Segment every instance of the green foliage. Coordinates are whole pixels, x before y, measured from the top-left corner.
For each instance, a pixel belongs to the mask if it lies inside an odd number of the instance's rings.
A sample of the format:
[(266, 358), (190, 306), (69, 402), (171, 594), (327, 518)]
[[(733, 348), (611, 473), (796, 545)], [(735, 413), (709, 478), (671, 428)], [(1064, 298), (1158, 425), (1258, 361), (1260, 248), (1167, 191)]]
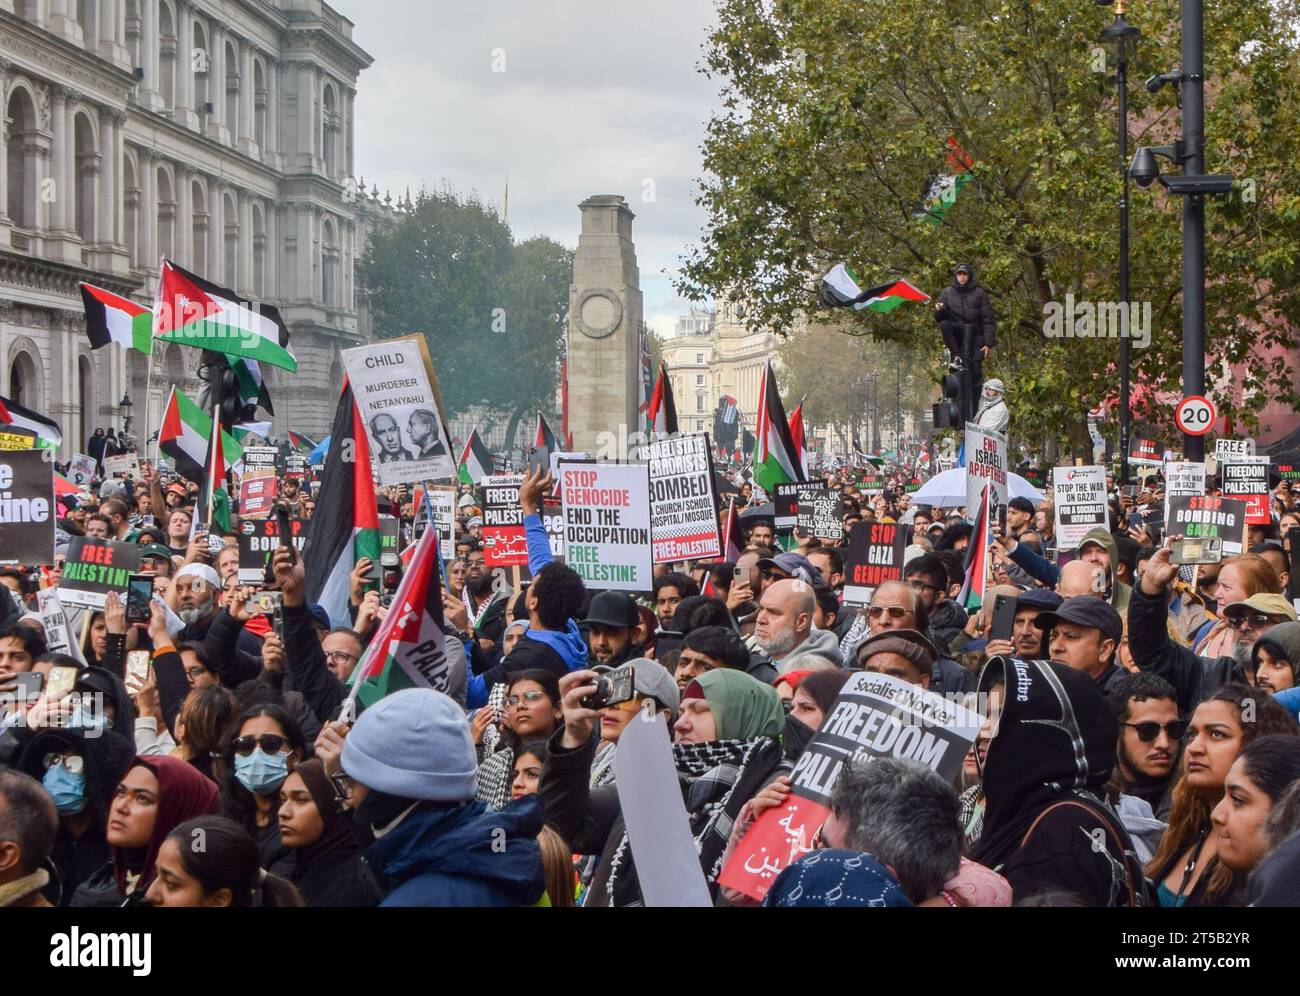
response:
[[(1119, 172), (1115, 84), (1098, 67), (1099, 33), (1113, 14), (1081, 0), (900, 0), (886, 5), (855, 0), (718, 0), (718, 23), (706, 52), (705, 71), (723, 82), (723, 109), (709, 122), (700, 202), (710, 217), (702, 244), (687, 261), (680, 290), (693, 298), (744, 294), (749, 323), (788, 334), (815, 295), (820, 275), (841, 259), (853, 264), (865, 286), (902, 276), (937, 295), (957, 262), (972, 262), (999, 317), (999, 344), (984, 372), (1005, 379), (1017, 436), (1068, 439), (1080, 455), (1088, 451), (1083, 413), (1117, 391), (1117, 339), (1045, 339), (1043, 306), (1073, 292), (1077, 300), (1117, 301)], [(1297, 49), (1298, 0), (1224, 0), (1206, 7), (1207, 170), (1254, 180), (1253, 201), (1244, 188), (1207, 204), (1207, 375), (1213, 380), (1226, 362), (1251, 361), (1244, 377), (1224, 377), (1214, 394), (1221, 411), (1247, 425), (1269, 399), (1300, 404), (1287, 363), (1263, 355), (1294, 347), (1300, 304), (1295, 246), (1300, 245), (1300, 131), (1293, 127), (1300, 95)], [(1131, 190), (1131, 300), (1152, 302), (1152, 346), (1133, 350), (1134, 381), (1153, 388), (1140, 415), (1167, 424), (1172, 414), (1155, 392), (1181, 393), (1181, 201), (1158, 188)], [(1139, 81), (1180, 61), (1176, 5), (1143, 5), (1128, 14), (1145, 36), (1130, 64), (1131, 147), (1171, 143), (1180, 121), (1170, 88), (1151, 96)], [(853, 331), (906, 344), (936, 376), (940, 343), (931, 308), (907, 305), (887, 315), (852, 314)], [(913, 212), (942, 163), (949, 135), (975, 159), (974, 176), (940, 226), (913, 219)]]
[(449, 414), (480, 404), (502, 413), (553, 407), (567, 318), (573, 251), (547, 238), (536, 237), (517, 244), (494, 210), (471, 198), (445, 190), (420, 193), (414, 212), (389, 231), (374, 232), (359, 266), (359, 278), (369, 299), (379, 337), (398, 337), (418, 330), (425, 334)]

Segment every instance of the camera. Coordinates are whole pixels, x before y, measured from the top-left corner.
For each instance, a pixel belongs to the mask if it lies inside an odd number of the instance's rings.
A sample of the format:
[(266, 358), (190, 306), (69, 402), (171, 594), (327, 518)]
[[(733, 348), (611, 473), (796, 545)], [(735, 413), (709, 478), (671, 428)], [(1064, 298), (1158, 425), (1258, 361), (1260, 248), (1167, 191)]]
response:
[(259, 591), (254, 593), (251, 599), (253, 610), (259, 614), (272, 615), (282, 604), (283, 593), (279, 591)]
[(592, 669), (601, 671), (595, 681), (596, 691), (581, 700), (581, 705), (585, 708), (597, 710), (632, 700), (635, 696), (634, 679), (634, 668), (629, 664), (616, 669)]

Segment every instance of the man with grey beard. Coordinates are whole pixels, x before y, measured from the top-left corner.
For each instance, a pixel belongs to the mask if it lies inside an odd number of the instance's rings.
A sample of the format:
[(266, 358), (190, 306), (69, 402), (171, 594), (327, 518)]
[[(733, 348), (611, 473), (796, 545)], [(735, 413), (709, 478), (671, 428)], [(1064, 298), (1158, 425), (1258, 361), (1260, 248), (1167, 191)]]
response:
[(780, 675), (797, 668), (838, 666), (838, 643), (833, 633), (814, 629), (812, 621), (816, 600), (812, 586), (798, 579), (783, 579), (771, 583), (762, 595), (754, 636), (758, 649), (769, 657)]

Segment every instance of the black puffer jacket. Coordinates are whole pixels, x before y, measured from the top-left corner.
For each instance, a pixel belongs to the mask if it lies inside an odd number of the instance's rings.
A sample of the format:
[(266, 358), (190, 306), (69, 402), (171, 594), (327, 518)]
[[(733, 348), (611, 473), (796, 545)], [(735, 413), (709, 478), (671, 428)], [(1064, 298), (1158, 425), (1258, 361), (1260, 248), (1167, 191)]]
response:
[[(987, 291), (979, 285), (973, 270), (967, 267), (970, 275), (965, 287), (959, 285), (954, 272), (952, 284), (941, 292), (938, 303), (942, 303), (945, 307), (935, 311), (936, 321), (955, 321), (974, 326), (977, 332), (977, 343), (992, 348), (996, 345), (996, 321)], [(982, 336), (981, 343), (978, 336)]]

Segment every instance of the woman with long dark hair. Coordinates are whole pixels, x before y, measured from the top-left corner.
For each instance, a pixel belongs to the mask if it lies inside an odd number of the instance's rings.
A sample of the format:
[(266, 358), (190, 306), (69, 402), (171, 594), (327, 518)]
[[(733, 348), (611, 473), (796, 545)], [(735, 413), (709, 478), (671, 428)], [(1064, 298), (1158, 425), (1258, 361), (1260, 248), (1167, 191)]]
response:
[(1197, 706), (1192, 716), (1181, 763), (1181, 773), (1172, 793), (1173, 803), (1167, 830), (1146, 870), (1156, 887), (1159, 906), (1240, 906), (1246, 878), (1218, 860), (1218, 836), (1211, 821), (1211, 812), (1223, 797), (1227, 776), (1242, 751), (1258, 738), (1270, 735), (1300, 736), (1300, 726), (1271, 697), (1238, 683), (1225, 684)]
[(157, 874), (143, 898), (148, 905), (166, 907), (302, 907), (302, 897), (291, 883), (278, 876), (264, 872), (259, 865), (259, 849), (253, 837), (238, 823), (222, 816), (204, 816), (181, 823), (164, 840), (157, 857)]
[(1274, 807), (1300, 778), (1300, 736), (1263, 736), (1247, 746), (1227, 773), (1224, 797), (1213, 810), (1211, 818), (1218, 835), (1218, 860), (1235, 873), (1248, 875), (1271, 850), (1265, 824)]
[(309, 752), (300, 725), (279, 704), (263, 703), (246, 708), (235, 721), (221, 766), (221, 814), (235, 820), (257, 839), (264, 869), (284, 877), (292, 871), (293, 857), (280, 840), (277, 813), (280, 789), (289, 773)]
[(557, 678), (546, 669), (528, 669), (507, 675), (507, 691), (501, 708), (503, 721), (494, 743), (486, 744), (491, 739), (487, 728), (493, 711), (490, 704), (473, 717), (471, 728), (481, 759), (477, 777), (476, 798), (494, 809), (500, 809), (510, 801), (511, 786), (515, 776), (515, 761), (523, 740), (548, 739), (562, 723), (563, 714)]

